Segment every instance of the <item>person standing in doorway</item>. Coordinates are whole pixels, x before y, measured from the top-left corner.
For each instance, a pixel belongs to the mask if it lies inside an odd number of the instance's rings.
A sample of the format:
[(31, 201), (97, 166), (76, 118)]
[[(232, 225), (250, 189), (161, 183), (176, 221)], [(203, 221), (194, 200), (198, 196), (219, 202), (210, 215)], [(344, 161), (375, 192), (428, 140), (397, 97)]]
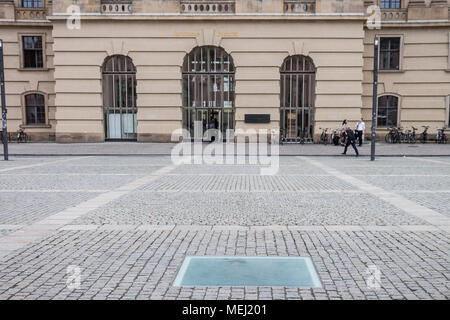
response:
[(362, 146), (363, 138), (363, 136), (365, 132), (365, 124), (363, 120), (363, 118), (362, 117), (358, 123), (357, 122), (356, 129), (356, 136), (358, 140), (359, 144), (359, 146)]
[(357, 157), (360, 155), (356, 146), (356, 138), (354, 133), (348, 126), (345, 131), (346, 138), (346, 142), (344, 150), (345, 151), (341, 154), (345, 155), (347, 151), (348, 146), (351, 145), (355, 151)]

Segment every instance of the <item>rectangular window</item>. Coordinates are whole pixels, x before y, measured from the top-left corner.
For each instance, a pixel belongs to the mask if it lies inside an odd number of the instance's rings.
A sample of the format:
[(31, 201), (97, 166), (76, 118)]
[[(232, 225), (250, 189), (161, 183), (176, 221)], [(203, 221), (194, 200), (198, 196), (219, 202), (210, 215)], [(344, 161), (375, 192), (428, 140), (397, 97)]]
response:
[(29, 94), (25, 96), (26, 121), (26, 125), (37, 125), (46, 123), (45, 112), (45, 97), (41, 94)]
[(379, 66), (380, 70), (400, 70), (400, 37), (386, 37), (380, 39), (380, 59)]
[(447, 124), (446, 122), (447, 127), (450, 127), (450, 95), (448, 96), (447, 97), (447, 115), (446, 113), (447, 117), (446, 117), (447, 119)]
[(42, 8), (42, 0), (22, 0), (22, 7), (25, 8)]
[(377, 124), (378, 127), (388, 127), (397, 126), (398, 114), (398, 97), (394, 96), (385, 95), (378, 98)]
[(401, 0), (381, 0), (381, 8), (384, 9), (400, 9), (401, 7)]
[(42, 36), (23, 36), (22, 40), (23, 48), (23, 63), (24, 61), (23, 68), (43, 68), (43, 57)]

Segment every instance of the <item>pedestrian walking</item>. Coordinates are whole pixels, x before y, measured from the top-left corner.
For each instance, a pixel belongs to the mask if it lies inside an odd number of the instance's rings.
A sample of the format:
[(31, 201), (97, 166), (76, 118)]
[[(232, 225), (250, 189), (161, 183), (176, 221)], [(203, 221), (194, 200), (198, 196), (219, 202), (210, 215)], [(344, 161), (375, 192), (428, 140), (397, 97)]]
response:
[(347, 151), (348, 146), (351, 145), (355, 151), (357, 157), (360, 155), (356, 146), (356, 139), (355, 134), (348, 126), (345, 131), (346, 141), (344, 152), (341, 154), (345, 155)]
[(345, 136), (345, 131), (348, 126), (347, 124), (347, 120), (345, 119), (344, 119), (341, 126), (341, 130), (340, 134), (341, 140), (341, 145), (344, 146), (345, 144), (346, 134)]
[(363, 118), (362, 117), (358, 123), (357, 122), (356, 129), (356, 136), (358, 140), (359, 146), (362, 146), (364, 133), (365, 133), (365, 124), (363, 120)]

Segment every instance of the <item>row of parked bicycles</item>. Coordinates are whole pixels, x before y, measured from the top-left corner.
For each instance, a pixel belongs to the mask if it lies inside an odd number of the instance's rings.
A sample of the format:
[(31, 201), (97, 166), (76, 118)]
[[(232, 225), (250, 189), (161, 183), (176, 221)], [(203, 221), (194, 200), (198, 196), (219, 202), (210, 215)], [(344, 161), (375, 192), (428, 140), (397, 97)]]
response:
[[(431, 141), (428, 131), (431, 126), (421, 126), (424, 128), (422, 133), (417, 133), (418, 128), (413, 127), (410, 129), (405, 129), (404, 131), (402, 127), (391, 127), (385, 137), (385, 143), (414, 143), (418, 142), (425, 143)], [(339, 129), (320, 128), (322, 131), (319, 141), (319, 143), (324, 145), (331, 144), (337, 145), (341, 144), (345, 142), (345, 138)], [(448, 141), (448, 137), (445, 131), (449, 128), (445, 127), (437, 128), (437, 132), (434, 138), (434, 141), (439, 144), (446, 144)]]
[[(345, 138), (340, 129), (318, 128), (323, 131), (322, 132), (319, 140), (319, 144), (323, 144), (325, 145), (329, 144), (340, 145), (345, 143)], [(330, 130), (331, 134), (328, 133)]]
[[(385, 137), (385, 141), (388, 143), (415, 143), (417, 142), (426, 143), (431, 140), (428, 131), (431, 126), (421, 126), (425, 129), (419, 134), (416, 133), (418, 129), (414, 127), (411, 129), (405, 129), (404, 131), (402, 127), (391, 127)], [(446, 126), (441, 128), (437, 128), (437, 132), (434, 138), (434, 141), (439, 144), (445, 144), (448, 142), (448, 138), (445, 132), (448, 128)]]

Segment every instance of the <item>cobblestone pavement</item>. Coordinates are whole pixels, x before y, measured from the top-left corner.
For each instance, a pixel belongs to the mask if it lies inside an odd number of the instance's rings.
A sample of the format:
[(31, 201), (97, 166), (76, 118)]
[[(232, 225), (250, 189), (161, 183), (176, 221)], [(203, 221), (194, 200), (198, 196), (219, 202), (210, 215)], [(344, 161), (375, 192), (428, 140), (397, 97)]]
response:
[[(0, 162), (0, 299), (450, 299), (450, 159), (446, 157), (383, 157), (372, 163), (366, 158), (342, 157), (280, 157), (280, 168), (275, 176), (261, 176), (259, 165), (173, 165), (169, 156), (74, 156), (59, 157), (14, 157), (8, 162)], [(190, 255), (263, 256), (310, 256), (322, 282), (323, 288), (269, 287), (173, 287), (172, 283), (185, 257)], [(368, 286), (369, 268), (375, 266), (381, 272), (380, 287)], [(80, 268), (80, 287), (73, 288), (72, 266)]]

